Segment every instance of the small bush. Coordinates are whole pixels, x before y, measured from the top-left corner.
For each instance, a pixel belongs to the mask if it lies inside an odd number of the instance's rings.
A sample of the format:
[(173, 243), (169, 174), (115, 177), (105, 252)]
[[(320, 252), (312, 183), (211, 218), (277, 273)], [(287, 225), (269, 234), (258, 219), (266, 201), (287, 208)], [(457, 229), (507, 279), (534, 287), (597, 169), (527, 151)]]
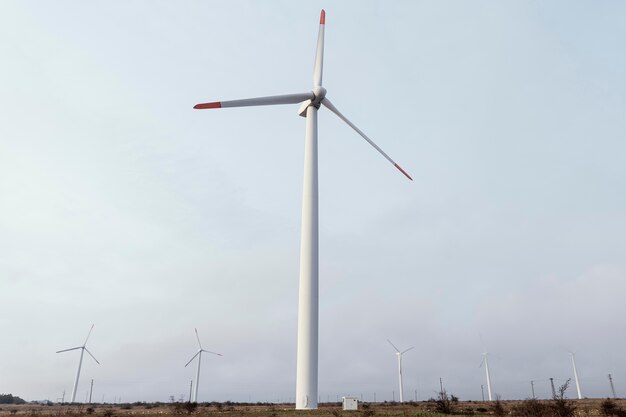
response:
[(546, 405), (533, 398), (531, 400), (530, 398), (525, 400), (519, 404), (514, 408), (514, 414), (520, 417), (542, 417), (549, 413), (548, 412)]
[(188, 415), (193, 413), (197, 409), (198, 405), (198, 403), (196, 402), (186, 402), (188, 403), (184, 403), (183, 408), (184, 410)]
[(626, 411), (620, 407), (612, 400), (608, 398), (602, 402), (600, 406), (600, 411), (602, 415), (609, 417), (613, 416), (616, 417), (626, 417)]
[(495, 416), (499, 417), (503, 417), (506, 413), (506, 411), (501, 400), (499, 395), (496, 395), (496, 399), (492, 406), (492, 411)]
[(434, 400), (435, 404), (436, 411), (443, 414), (451, 414), (453, 411), (453, 402), (451, 398), (448, 394), (445, 389), (438, 393), (438, 397)]
[(576, 407), (573, 403), (566, 398), (565, 394), (570, 382), (569, 378), (563, 385), (559, 387), (558, 391), (553, 397), (552, 402), (549, 407), (552, 414), (556, 417), (573, 417), (575, 413)]
[(93, 414), (95, 410), (93, 409), (95, 408), (89, 407), (86, 408), (86, 413), (89, 414)]

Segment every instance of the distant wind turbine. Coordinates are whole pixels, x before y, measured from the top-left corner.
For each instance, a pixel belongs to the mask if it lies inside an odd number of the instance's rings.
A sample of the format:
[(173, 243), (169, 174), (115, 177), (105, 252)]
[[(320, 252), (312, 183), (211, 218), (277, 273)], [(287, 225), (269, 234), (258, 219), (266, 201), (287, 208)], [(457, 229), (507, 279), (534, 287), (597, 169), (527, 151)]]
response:
[(490, 401), (492, 401), (492, 397), (491, 380), (488, 362), (488, 352), (484, 352), (483, 354), (483, 358), (479, 367), (480, 367), (484, 364), (485, 365), (486, 379), (487, 383), (488, 399)]
[(55, 353), (60, 353), (74, 350), (81, 349), (81, 351), (78, 368), (73, 388), (71, 398), (71, 403), (74, 403), (75, 401), (80, 375), (83, 357), (85, 351), (93, 358), (96, 363), (100, 364), (99, 362), (91, 353), (86, 347), (86, 344), (94, 327), (93, 323), (86, 338), (82, 346), (61, 350)]
[(402, 355), (407, 352), (415, 348), (414, 347), (414, 346), (407, 349), (403, 351), (400, 351), (388, 338), (387, 340), (391, 346), (395, 349), (398, 362), (398, 366), (399, 388), (399, 393), (400, 403), (403, 403), (403, 389), (402, 368)]
[(296, 409), (317, 409), (318, 395), (318, 351), (319, 265), (318, 250), (319, 246), (318, 201), (318, 176), (317, 113), (320, 106), (324, 106), (352, 128), (407, 178), (412, 179), (407, 173), (367, 136), (341, 113), (329, 100), (326, 96), (327, 91), (322, 84), (325, 19), (325, 11), (321, 10), (313, 75), (313, 89), (309, 92), (226, 101), (203, 103), (195, 105), (194, 109), (207, 109), (288, 104), (300, 104), (298, 114), (306, 119), (305, 152), (302, 209), (298, 319), (297, 361), (296, 368)]
[(570, 357), (571, 355), (571, 360), (573, 368), (578, 399), (582, 399), (581, 389), (575, 359), (575, 352), (569, 351)]
[(206, 350), (202, 346), (199, 337), (198, 332), (196, 327), (195, 331), (198, 344), (199, 345), (199, 349), (193, 357), (186, 363), (185, 368), (198, 356), (198, 363), (196, 376), (195, 389), (193, 397), (194, 398), (189, 401), (193, 402), (197, 402), (199, 383), (201, 364), (201, 354), (204, 352), (219, 356), (223, 356), (221, 354)]

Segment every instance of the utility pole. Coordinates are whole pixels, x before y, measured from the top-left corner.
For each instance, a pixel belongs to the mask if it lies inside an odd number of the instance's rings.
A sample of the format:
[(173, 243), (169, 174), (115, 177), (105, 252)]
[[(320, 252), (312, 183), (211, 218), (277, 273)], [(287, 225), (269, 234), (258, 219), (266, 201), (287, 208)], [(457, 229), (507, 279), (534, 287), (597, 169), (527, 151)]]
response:
[(395, 402), (395, 391), (392, 391), (392, 402)]
[(554, 378), (549, 378), (551, 384), (552, 394), (553, 398), (556, 398), (556, 393), (554, 383)]
[(443, 393), (444, 391), (443, 386), (442, 379), (440, 376), (439, 380), (440, 384), (440, 392)]
[(376, 403), (376, 392), (374, 392), (373, 395), (373, 402)]
[(91, 381), (89, 395), (89, 399), (88, 403), (91, 404), (92, 402), (93, 383), (94, 380), (92, 378)]
[(614, 399), (617, 398), (613, 382), (611, 374), (608, 374), (608, 378), (610, 383), (611, 391)]
[(484, 386), (485, 385), (481, 384), (481, 394), (483, 403), (485, 401), (484, 392)]
[(62, 401), (62, 403), (65, 403), (65, 390), (63, 390)]
[(189, 398), (189, 402), (191, 403), (192, 394), (193, 380), (194, 379), (190, 380)]
[(418, 393), (416, 388), (415, 393), (415, 402), (419, 401), (418, 400)]
[(535, 399), (534, 382), (532, 379), (531, 382), (530, 380), (531, 386), (532, 398)]

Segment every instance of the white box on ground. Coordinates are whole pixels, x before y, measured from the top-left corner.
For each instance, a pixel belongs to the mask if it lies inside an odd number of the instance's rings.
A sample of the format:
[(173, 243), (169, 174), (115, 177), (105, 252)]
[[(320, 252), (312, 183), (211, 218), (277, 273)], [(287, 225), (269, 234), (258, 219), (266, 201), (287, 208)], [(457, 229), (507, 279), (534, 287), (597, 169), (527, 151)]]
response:
[(358, 410), (358, 402), (357, 398), (353, 397), (342, 397), (343, 405), (343, 410), (349, 411), (352, 410)]

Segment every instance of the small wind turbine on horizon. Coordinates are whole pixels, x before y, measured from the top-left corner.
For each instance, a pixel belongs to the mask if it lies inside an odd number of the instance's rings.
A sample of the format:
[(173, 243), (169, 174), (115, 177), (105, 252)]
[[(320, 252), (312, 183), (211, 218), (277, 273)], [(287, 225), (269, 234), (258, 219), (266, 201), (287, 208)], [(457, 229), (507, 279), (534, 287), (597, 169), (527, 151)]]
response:
[(488, 352), (484, 352), (483, 354), (483, 358), (479, 367), (482, 367), (483, 363), (485, 366), (486, 380), (487, 384), (488, 398), (489, 401), (492, 401), (492, 397), (491, 380), (488, 361)]
[(398, 362), (398, 367), (399, 389), (399, 395), (400, 403), (403, 403), (403, 389), (402, 368), (402, 355), (411, 350), (415, 348), (413, 346), (403, 351), (401, 351), (388, 339), (387, 338), (388, 343), (395, 349)]
[(74, 350), (81, 349), (81, 352), (79, 361), (78, 368), (74, 384), (71, 397), (71, 403), (75, 402), (80, 375), (82, 364), (83, 356), (85, 351), (93, 358), (96, 363), (100, 364), (98, 360), (94, 356), (86, 347), (86, 344), (94, 327), (93, 323), (83, 345), (77, 347), (61, 350), (55, 353), (60, 353)]
[(575, 352), (570, 351), (568, 350), (569, 353), (571, 357), (571, 360), (573, 368), (575, 381), (577, 392), (578, 399), (582, 399), (581, 389), (575, 359)]
[(198, 363), (196, 377), (194, 394), (192, 399), (190, 399), (190, 402), (197, 402), (199, 383), (201, 364), (201, 356), (203, 352), (204, 352), (219, 356), (222, 356), (222, 354), (206, 350), (202, 346), (199, 337), (198, 332), (196, 327), (195, 332), (197, 341), (199, 346), (199, 350), (196, 353), (185, 365), (186, 368), (197, 356), (198, 358)]
[(305, 148), (303, 188), (300, 259), (297, 352), (295, 409), (317, 409), (318, 395), (318, 331), (319, 287), (319, 250), (318, 197), (318, 144), (317, 113), (320, 106), (324, 106), (347, 124), (353, 129), (406, 177), (412, 180), (409, 175), (366, 135), (343, 115), (329, 100), (326, 95), (327, 91), (322, 84), (325, 20), (325, 11), (321, 10), (313, 75), (313, 88), (310, 92), (227, 101), (210, 102), (195, 105), (194, 109), (215, 109), (219, 108), (291, 104), (301, 103), (297, 114), (306, 118)]

